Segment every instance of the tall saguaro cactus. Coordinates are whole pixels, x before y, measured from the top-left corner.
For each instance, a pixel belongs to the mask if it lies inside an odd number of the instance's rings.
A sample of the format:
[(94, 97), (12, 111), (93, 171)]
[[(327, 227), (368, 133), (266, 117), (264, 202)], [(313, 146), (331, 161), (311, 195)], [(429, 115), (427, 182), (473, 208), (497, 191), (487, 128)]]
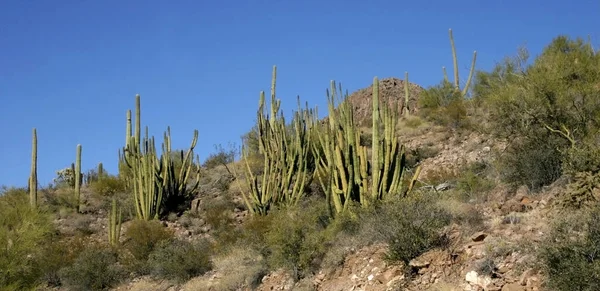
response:
[(308, 122), (312, 113), (308, 109), (302, 110), (298, 98), (298, 109), (291, 122), (291, 130), (286, 127), (285, 119), (280, 111), (280, 100), (276, 99), (276, 65), (272, 72), (270, 115), (266, 116), (265, 99), (264, 91), (260, 93), (259, 106), (257, 113), (257, 123), (259, 143), (259, 150), (263, 157), (264, 167), (262, 177), (258, 177), (251, 170), (247, 155), (247, 151), (243, 150), (246, 164), (246, 180), (249, 192), (242, 191), (245, 203), (253, 214), (266, 215), (273, 205), (294, 205), (303, 197), (305, 184), (309, 183), (311, 176), (307, 167), (310, 150), (310, 130)]
[(82, 148), (81, 143), (77, 145), (76, 159), (74, 177), (75, 175), (75, 192), (77, 204), (77, 211), (80, 212), (81, 206), (81, 184), (82, 180), (81, 175), (81, 154)]
[[(460, 93), (463, 98), (467, 93), (470, 86), (471, 81), (474, 74), (475, 66), (477, 55), (477, 51), (474, 51), (472, 61), (468, 78), (464, 88), (461, 91), (460, 86), (460, 82), (458, 68), (458, 60), (453, 36), (452, 29), (449, 29), (449, 35), (451, 46), (453, 59), (454, 73), (454, 86), (456, 91)], [(447, 73), (445, 67), (442, 67), (445, 81), (449, 82)]]
[(38, 189), (37, 184), (38, 186), (37, 177), (37, 133), (36, 128), (33, 128), (32, 133), (32, 143), (31, 166), (31, 170), (29, 180), (29, 189), (30, 201), (31, 207), (35, 208), (37, 207)]

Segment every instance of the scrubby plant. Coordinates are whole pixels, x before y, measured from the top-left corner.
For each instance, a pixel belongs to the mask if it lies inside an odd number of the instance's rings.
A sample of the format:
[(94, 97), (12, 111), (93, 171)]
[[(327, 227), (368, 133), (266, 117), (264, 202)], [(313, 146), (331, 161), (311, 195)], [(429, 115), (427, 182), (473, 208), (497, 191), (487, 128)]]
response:
[(165, 227), (157, 220), (148, 221), (142, 220), (133, 220), (125, 231), (123, 236), (127, 239), (124, 244), (125, 248), (130, 251), (133, 256), (138, 260), (143, 262), (146, 261), (150, 253), (163, 241), (169, 240), (173, 238), (173, 232)]
[(597, 206), (591, 210), (582, 212), (570, 212), (571, 216), (562, 216), (555, 221), (540, 247), (538, 255), (542, 268), (546, 275), (546, 280), (547, 287), (553, 290), (600, 290), (600, 261), (597, 257), (600, 250), (600, 208)]
[[(532, 63), (528, 64), (529, 55), (526, 49), (521, 49), (518, 55), (499, 64), (490, 72), (478, 72), (474, 91), (476, 95), (485, 105), (490, 112), (490, 118), (496, 135), (511, 141), (508, 146), (509, 151), (501, 158), (505, 161), (506, 180), (526, 184), (535, 189), (553, 182), (564, 173), (567, 165), (575, 166), (571, 172), (586, 171), (577, 167), (576, 155), (569, 155), (587, 147), (585, 142), (598, 135), (600, 128), (600, 102), (597, 97), (600, 92), (600, 54), (594, 51), (590, 44), (580, 39), (572, 40), (565, 36), (557, 36)], [(528, 181), (524, 181), (519, 175), (524, 175)]]
[(111, 248), (99, 245), (92, 245), (83, 250), (75, 260), (72, 266), (66, 267), (60, 271), (60, 275), (62, 282), (69, 287), (70, 290), (103, 290), (115, 286), (124, 279), (127, 275), (126, 271), (118, 264), (118, 254)]
[(175, 280), (179, 282), (184, 282), (192, 278), (203, 274), (212, 269), (213, 267), (210, 254), (211, 247), (209, 242), (204, 240), (191, 242), (176, 239), (163, 241), (153, 250), (149, 257), (148, 264), (151, 269), (151, 274), (157, 278)]
[(451, 222), (452, 217), (450, 213), (433, 203), (432, 202), (432, 197), (425, 195), (416, 195), (405, 199), (398, 199), (384, 203), (378, 204), (376, 208), (372, 213), (363, 226), (369, 228), (373, 240), (386, 242), (390, 246), (387, 255), (387, 259), (394, 261), (401, 261), (407, 264), (411, 260), (433, 248), (446, 246), (447, 241), (447, 237), (440, 231)]
[(237, 151), (234, 145), (230, 145), (230, 149), (226, 150), (220, 145), (215, 145), (216, 152), (209, 155), (204, 162), (202, 166), (208, 169), (211, 169), (215, 167), (223, 164), (226, 168), (229, 163), (234, 163)]
[(40, 208), (32, 208), (30, 203), (29, 194), (26, 189), (3, 187), (0, 191), (0, 243), (2, 247), (0, 253), (0, 285), (9, 290), (20, 290), (32, 288), (41, 282), (45, 270), (43, 262), (45, 256), (44, 247), (54, 232), (54, 227), (51, 214)]

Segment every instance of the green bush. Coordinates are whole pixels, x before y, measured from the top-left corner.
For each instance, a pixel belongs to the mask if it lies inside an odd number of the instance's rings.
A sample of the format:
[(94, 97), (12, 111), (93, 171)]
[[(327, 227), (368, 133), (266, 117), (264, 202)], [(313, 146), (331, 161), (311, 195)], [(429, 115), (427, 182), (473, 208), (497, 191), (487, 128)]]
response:
[(366, 218), (366, 221), (363, 227), (369, 228), (374, 240), (387, 242), (389, 246), (387, 258), (392, 261), (401, 261), (406, 263), (433, 248), (443, 246), (447, 243), (446, 236), (440, 233), (443, 227), (450, 223), (452, 216), (446, 211), (436, 205), (432, 199), (421, 194), (411, 198), (390, 200), (378, 205), (371, 215)]
[(600, 290), (600, 260), (597, 255), (600, 251), (600, 206), (592, 210), (578, 214), (571, 212), (570, 216), (565, 216), (554, 223), (544, 242), (540, 244), (541, 248), (538, 255), (541, 264), (546, 274), (547, 286), (552, 290)]
[(453, 128), (463, 128), (469, 125), (467, 117), (467, 111), (466, 102), (459, 92), (457, 92), (452, 84), (446, 81), (442, 81), (440, 84), (431, 87), (424, 91), (419, 99), (420, 113), (423, 116), (427, 119), (432, 121), (436, 124)]
[(126, 272), (118, 263), (118, 255), (112, 248), (98, 245), (87, 246), (85, 250), (81, 252), (77, 258), (71, 266), (64, 268), (59, 272), (62, 281), (65, 285), (69, 286), (69, 290), (101, 290), (116, 286), (120, 282), (127, 276)]
[(557, 36), (532, 63), (528, 64), (528, 52), (522, 49), (517, 56), (497, 65), (491, 72), (478, 72), (474, 89), (475, 95), (490, 111), (490, 123), (496, 135), (509, 141), (509, 153), (502, 157), (501, 161), (505, 166), (506, 180), (528, 185), (533, 189), (550, 184), (572, 167), (572, 172), (587, 171), (589, 165), (596, 167), (589, 158), (595, 156), (589, 147), (589, 141), (594, 140), (592, 148), (598, 146), (597, 138), (600, 128), (600, 101), (597, 97), (600, 93), (600, 55), (593, 50), (590, 44), (580, 39), (573, 40), (563, 36)]
[(327, 227), (330, 223), (327, 207), (323, 200), (319, 199), (314, 199), (318, 201), (306, 201), (295, 208), (276, 210), (269, 214), (273, 217), (264, 238), (269, 252), (267, 260), (272, 268), (276, 268), (283, 267), (291, 271), (294, 278), (301, 278), (309, 274), (319, 267), (321, 260), (325, 254), (329, 246), (332, 236)]
[(111, 197), (119, 193), (126, 191), (126, 185), (125, 181), (117, 176), (106, 175), (101, 178), (103, 179), (96, 180), (90, 183), (90, 188), (97, 194), (107, 197)]
[(154, 250), (149, 257), (148, 263), (151, 269), (151, 273), (158, 278), (165, 279), (174, 279), (179, 282), (184, 282), (192, 278), (203, 274), (212, 269), (212, 263), (210, 259), (210, 245), (207, 241), (191, 242), (174, 239), (162, 241)]
[(124, 233), (124, 237), (126, 238), (125, 247), (138, 261), (146, 261), (151, 252), (163, 241), (169, 240), (173, 238), (173, 232), (163, 226), (160, 221), (154, 220), (149, 221), (141, 220), (133, 220)]
[(4, 188), (0, 189), (0, 244), (2, 248), (0, 255), (0, 286), (4, 286), (5, 290), (16, 290), (29, 289), (42, 282), (45, 269), (43, 262), (46, 255), (45, 246), (50, 240), (54, 231), (51, 215), (42, 209), (32, 209), (30, 206), (28, 190), (17, 188)]
[(457, 180), (456, 190), (457, 190), (461, 198), (467, 201), (476, 200), (485, 202), (487, 200), (485, 195), (494, 187), (494, 181), (488, 177), (489, 173), (491, 170), (491, 165), (487, 163), (478, 161), (470, 164), (463, 168), (460, 175)]
[(562, 142), (553, 137), (547, 135), (536, 139), (532, 137), (515, 139), (508, 146), (502, 155), (498, 158), (498, 166), (501, 178), (506, 182), (515, 186), (526, 185), (533, 191), (539, 190), (543, 186), (549, 185), (556, 180), (562, 175), (562, 156), (558, 149), (563, 145), (558, 145)]

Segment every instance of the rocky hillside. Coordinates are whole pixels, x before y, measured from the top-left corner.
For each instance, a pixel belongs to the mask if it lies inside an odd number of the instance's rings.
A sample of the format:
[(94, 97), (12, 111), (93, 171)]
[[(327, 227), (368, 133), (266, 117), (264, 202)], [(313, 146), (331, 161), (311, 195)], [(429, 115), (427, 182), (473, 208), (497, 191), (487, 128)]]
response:
[[(392, 77), (379, 80), (380, 100), (400, 109), (404, 106), (405, 100), (405, 93), (404, 82), (406, 81)], [(372, 86), (355, 91), (349, 95), (349, 99), (353, 106), (355, 116), (360, 122), (360, 124), (366, 125), (370, 124), (372, 116), (372, 94), (373, 90)], [(417, 103), (419, 96), (424, 90), (421, 86), (409, 82), (409, 108), (411, 113), (415, 113), (418, 112)]]

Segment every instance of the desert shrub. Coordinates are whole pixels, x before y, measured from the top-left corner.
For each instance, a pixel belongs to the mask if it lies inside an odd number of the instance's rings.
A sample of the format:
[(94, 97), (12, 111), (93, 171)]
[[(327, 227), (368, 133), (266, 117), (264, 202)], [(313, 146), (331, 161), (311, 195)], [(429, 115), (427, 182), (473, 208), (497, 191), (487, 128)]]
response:
[(542, 268), (546, 273), (547, 286), (552, 290), (600, 290), (600, 261), (597, 256), (600, 251), (600, 207), (574, 215), (564, 216), (554, 223), (544, 242), (540, 244), (539, 256)]
[(0, 193), (0, 244), (2, 248), (0, 255), (0, 285), (9, 290), (19, 290), (31, 288), (42, 281), (45, 267), (43, 260), (46, 254), (44, 247), (50, 240), (54, 231), (51, 215), (42, 209), (34, 209), (30, 207), (28, 192), (24, 189), (18, 188), (1, 188)]
[(409, 116), (411, 117), (407, 117), (404, 124), (408, 127), (411, 128), (416, 128), (422, 125), (423, 124), (423, 120), (417, 116)]
[(125, 192), (126, 190), (126, 182), (122, 179), (117, 176), (105, 175), (102, 179), (96, 180), (90, 183), (90, 187), (93, 192), (102, 196), (108, 197), (112, 197), (118, 193)]
[(408, 167), (412, 168), (419, 164), (423, 161), (428, 158), (435, 157), (439, 152), (439, 148), (435, 146), (427, 144), (416, 148), (411, 148), (407, 150), (406, 157), (406, 162)]
[(160, 221), (154, 220), (149, 221), (141, 220), (134, 220), (125, 230), (124, 235), (126, 239), (125, 246), (137, 260), (146, 261), (151, 252), (157, 247), (160, 242), (172, 239), (173, 237), (173, 232), (162, 225)]
[(50, 211), (54, 212), (58, 212), (62, 209), (69, 210), (73, 211), (77, 209), (77, 198), (74, 189), (67, 187), (62, 187), (52, 191), (41, 191), (47, 206), (48, 206)]
[(466, 101), (450, 82), (446, 81), (442, 81), (442, 83), (431, 87), (424, 91), (419, 99), (420, 113), (422, 116), (436, 124), (453, 128), (462, 128), (468, 126)]
[(550, 184), (559, 178), (562, 174), (562, 155), (558, 150), (560, 141), (557, 141), (555, 137), (546, 135), (537, 139), (529, 138), (516, 139), (511, 142), (498, 160), (498, 166), (500, 177), (506, 182), (514, 186), (521, 185), (526, 185), (533, 191), (539, 190), (543, 186)]
[(71, 266), (64, 268), (59, 272), (62, 282), (69, 287), (70, 290), (101, 290), (116, 286), (121, 281), (127, 276), (126, 272), (118, 263), (118, 256), (116, 251), (109, 247), (97, 245), (88, 246), (79, 255)]
[(80, 253), (87, 248), (89, 241), (85, 237), (80, 235), (68, 237), (61, 237), (54, 235), (43, 247), (44, 256), (41, 259), (39, 265), (42, 269), (43, 273), (42, 278), (45, 283), (49, 286), (58, 286), (62, 285), (60, 274), (60, 270), (65, 267), (71, 266)]
[(215, 145), (216, 153), (211, 153), (206, 159), (203, 164), (203, 167), (210, 169), (220, 165), (226, 165), (234, 162), (236, 155), (237, 151), (233, 145), (230, 145), (230, 149), (226, 150), (220, 145)]
[(494, 181), (488, 177), (490, 171), (491, 165), (484, 162), (478, 161), (467, 165), (460, 171), (461, 173), (456, 182), (456, 190), (458, 191), (461, 198), (467, 201), (476, 200), (486, 200), (485, 196), (495, 185)]
[(406, 263), (433, 248), (437, 247), (444, 246), (446, 242), (446, 237), (440, 233), (443, 227), (449, 224), (452, 217), (448, 212), (438, 206), (433, 202), (432, 198), (424, 194), (416, 193), (414, 197), (403, 199), (393, 199), (381, 204), (373, 211), (371, 216), (366, 218), (366, 223), (362, 226), (371, 229), (372, 236), (374, 240), (383, 241), (389, 244), (389, 249), (387, 253), (387, 258), (392, 261), (401, 261)]
[(567, 185), (567, 190), (561, 193), (556, 201), (563, 207), (576, 209), (593, 206), (597, 205), (600, 200), (600, 173), (586, 172), (580, 172), (575, 174), (572, 182)]
[(173, 240), (163, 240), (153, 251), (149, 257), (148, 263), (151, 269), (151, 273), (158, 278), (165, 279), (174, 279), (179, 282), (184, 282), (193, 277), (201, 275), (212, 269), (212, 263), (210, 259), (210, 245), (206, 240), (191, 242), (175, 239)]
[(586, 162), (589, 155), (586, 143), (598, 135), (600, 128), (600, 102), (597, 97), (600, 92), (600, 55), (593, 50), (590, 44), (580, 39), (573, 40), (563, 36), (557, 36), (532, 63), (528, 64), (528, 52), (523, 48), (516, 57), (507, 59), (498, 65), (490, 72), (478, 72), (474, 89), (476, 96), (484, 102), (490, 113), (490, 122), (496, 135), (511, 141), (508, 154), (501, 157), (508, 173), (505, 177), (507, 181), (519, 180), (533, 189), (554, 182), (568, 167), (561, 166), (575, 166), (574, 172), (585, 171)]
[(329, 245), (331, 238), (331, 233), (327, 231), (327, 227), (330, 223), (327, 207), (325, 203), (319, 199), (301, 203), (298, 207), (285, 209), (275, 210), (269, 215), (273, 216), (269, 228), (264, 237), (265, 243), (268, 247), (268, 253), (267, 260), (272, 268), (277, 268), (282, 267), (291, 271), (293, 276), (297, 278), (301, 278), (309, 274), (317, 268)]
[(211, 226), (212, 233), (219, 242), (218, 249), (224, 249), (228, 246), (234, 244), (237, 240), (238, 233), (235, 231), (234, 220), (232, 216), (234, 205), (232, 201), (227, 199), (214, 199), (209, 201), (203, 208), (206, 223)]

